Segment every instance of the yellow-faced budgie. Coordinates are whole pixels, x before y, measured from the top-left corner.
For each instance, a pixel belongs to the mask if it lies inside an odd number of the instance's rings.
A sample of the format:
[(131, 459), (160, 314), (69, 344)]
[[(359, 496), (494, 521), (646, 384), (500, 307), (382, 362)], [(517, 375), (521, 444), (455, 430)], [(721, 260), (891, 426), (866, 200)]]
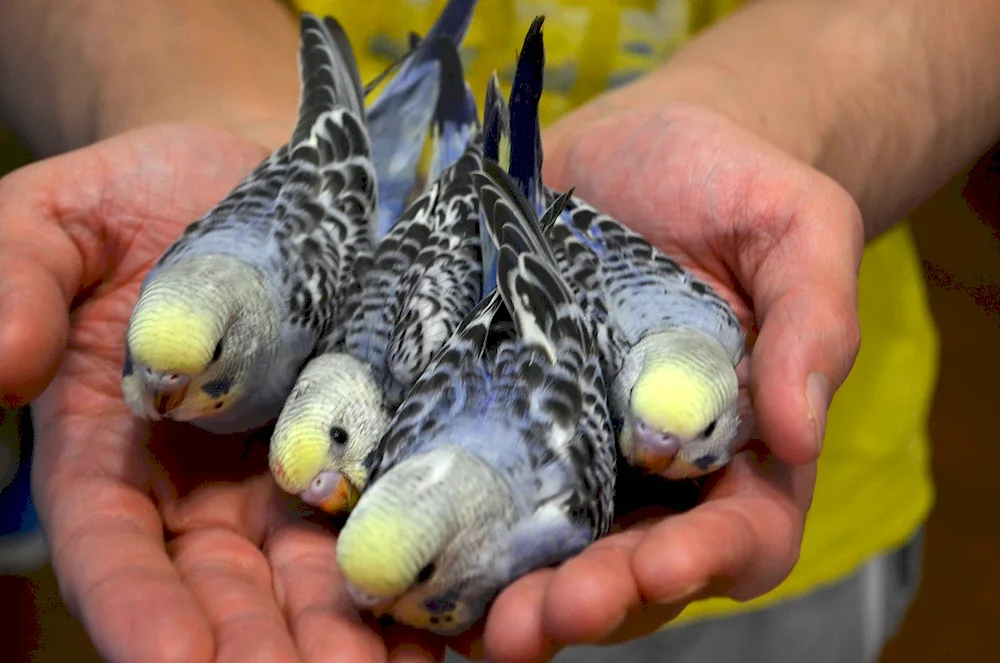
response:
[(497, 290), (473, 311), (419, 379), (397, 411), (380, 446), (370, 483), (338, 537), (337, 561), (355, 604), (388, 614), (401, 623), (443, 634), (457, 634), (476, 621), (499, 591), (524, 574), (572, 557), (608, 530), (612, 522), (617, 454), (607, 406), (607, 394), (589, 322), (560, 272), (540, 230), (560, 212), (568, 196), (558, 198), (541, 221), (510, 175), (490, 160), (475, 177), (485, 215), (500, 247)]
[(351, 46), (340, 24), (305, 13), (301, 17), (299, 117), (289, 142), (271, 155), (209, 213), (189, 226), (158, 260), (145, 278), (127, 329), (122, 391), (134, 414), (153, 420), (166, 417), (219, 433), (245, 431), (263, 425), (277, 416), (304, 362), (342, 314), (346, 284), (352, 279), (355, 257), (373, 248), (376, 183), (364, 113), (363, 91)]
[(441, 84), (433, 131), (434, 158), (431, 171), (437, 177), (379, 243), (369, 263), (360, 270), (358, 302), (343, 328), (346, 338), (331, 344), (304, 368), (279, 417), (270, 444), (270, 469), (280, 488), (330, 513), (349, 510), (366, 484), (369, 462), (393, 412), (407, 391), (446, 340), (482, 297), (485, 276), (495, 272), (495, 265), (484, 265), (481, 247), (488, 234), (481, 227), (478, 197), (470, 175), (481, 167), (482, 147), (475, 102), (467, 88), (456, 46), (447, 38), (439, 38), (434, 46), (441, 73)]
[[(632, 466), (673, 479), (689, 478), (707, 474), (727, 464), (748, 435), (747, 418), (741, 420), (735, 367), (743, 356), (745, 335), (730, 305), (709, 286), (624, 225), (593, 208), (578, 197), (572, 197), (563, 214), (545, 231), (562, 271), (592, 321), (610, 388), (612, 414), (616, 419), (620, 449)], [(557, 195), (541, 185), (541, 148), (535, 123), (524, 118), (540, 94), (544, 49), (539, 22), (529, 31), (513, 82), (508, 121), (495, 122), (507, 139), (499, 141), (499, 155), (493, 156), (489, 141), (485, 154), (503, 164), (538, 210)], [(491, 136), (489, 122), (483, 129)]]

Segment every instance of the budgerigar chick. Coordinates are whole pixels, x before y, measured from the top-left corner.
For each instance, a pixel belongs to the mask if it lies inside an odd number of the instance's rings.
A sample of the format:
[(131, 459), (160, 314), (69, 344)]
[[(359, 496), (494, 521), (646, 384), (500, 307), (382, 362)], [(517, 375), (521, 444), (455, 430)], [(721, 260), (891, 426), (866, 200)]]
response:
[(430, 360), (482, 296), (484, 274), (496, 271), (493, 265), (483, 265), (478, 197), (470, 175), (480, 168), (482, 148), (475, 102), (466, 85), (457, 51), (450, 41), (441, 37), (435, 47), (442, 77), (434, 130), (435, 164), (445, 169), (424, 194), (413, 203), (377, 247), (369, 265), (361, 269), (358, 300), (352, 316), (344, 326), (345, 340), (333, 344), (305, 367), (278, 420), (271, 440), (270, 463), (272, 475), (283, 490), (331, 513), (349, 510), (366, 484), (369, 462), (394, 410)]
[(341, 314), (345, 284), (353, 272), (354, 257), (372, 249), (377, 187), (365, 122), (362, 88), (353, 52), (343, 29), (335, 20), (304, 13), (301, 18), (300, 72), (302, 85), (298, 120), (289, 143), (274, 152), (210, 212), (190, 226), (159, 259), (145, 278), (127, 329), (122, 388), (126, 400), (136, 415), (154, 420), (167, 416), (221, 434), (260, 427), (277, 416), (304, 362)]
[[(607, 394), (589, 324), (544, 242), (538, 217), (514, 181), (493, 162), (484, 163), (486, 174), (476, 174), (483, 207), (500, 245), (498, 290), (470, 315), (413, 388), (391, 422), (369, 485), (338, 538), (337, 560), (355, 604), (386, 613), (404, 624), (446, 635), (460, 633), (478, 619), (499, 591), (524, 574), (567, 559), (607, 532), (612, 521), (616, 451), (607, 408)], [(563, 196), (546, 214), (558, 215), (567, 198)]]

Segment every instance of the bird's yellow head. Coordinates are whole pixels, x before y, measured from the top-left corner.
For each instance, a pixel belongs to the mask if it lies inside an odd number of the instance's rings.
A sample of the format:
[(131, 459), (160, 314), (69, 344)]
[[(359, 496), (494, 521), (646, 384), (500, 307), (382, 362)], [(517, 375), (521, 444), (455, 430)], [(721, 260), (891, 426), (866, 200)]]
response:
[(351, 510), (368, 480), (367, 462), (388, 425), (389, 415), (382, 402), (381, 394), (367, 366), (348, 354), (330, 353), (315, 357), (302, 371), (276, 423), (270, 446), (270, 469), (280, 488), (331, 514)]
[(390, 603), (403, 594), (417, 581), (421, 571), (431, 562), (444, 542), (442, 535), (443, 529), (421, 515), (397, 485), (376, 482), (361, 498), (338, 537), (336, 554), (339, 567), (354, 597), (367, 597), (368, 607)]
[(717, 416), (718, 412), (725, 402), (724, 385), (683, 361), (669, 361), (652, 365), (640, 375), (633, 389), (631, 402), (633, 415), (656, 429), (670, 432), (684, 442), (698, 436)]
[(442, 445), (428, 452), (406, 457), (369, 485), (337, 540), (337, 558), (348, 590), (358, 608), (380, 608), (401, 623), (445, 635), (460, 632), (481, 616), (488, 602), (509, 579), (509, 558), (483, 555), (483, 551), (500, 550), (518, 519), (513, 497), (507, 481), (482, 459), (461, 446)]
[(191, 302), (174, 298), (158, 297), (156, 290), (146, 292), (137, 305), (128, 328), (127, 337), (128, 346), (134, 361), (159, 374), (198, 375), (206, 370), (223, 335), (226, 322), (215, 312), (191, 305)]
[(140, 416), (164, 416), (183, 421), (216, 415), (230, 408), (246, 391), (246, 374), (260, 348), (267, 348), (267, 340), (277, 337), (274, 314), (258, 272), (230, 257), (197, 258), (179, 267), (165, 270), (150, 281), (143, 290), (132, 314), (126, 334), (128, 361), (123, 377), (123, 390), (130, 405)]
[(300, 419), (290, 422), (286, 420), (280, 427), (276, 426), (275, 432), (272, 437), (269, 459), (272, 476), (281, 489), (300, 498), (307, 503), (332, 514), (349, 511), (354, 507), (365, 484), (367, 477), (363, 467), (341, 467), (331, 448), (334, 443), (329, 432), (316, 426), (314, 421)]
[(739, 423), (737, 411), (738, 382), (731, 361), (703, 334), (694, 334), (682, 343), (671, 337), (671, 345), (661, 344), (654, 352), (649, 350), (631, 392), (626, 421), (620, 439), (623, 453), (632, 464), (671, 478), (686, 478), (709, 473), (729, 461), (732, 451), (730, 446)]

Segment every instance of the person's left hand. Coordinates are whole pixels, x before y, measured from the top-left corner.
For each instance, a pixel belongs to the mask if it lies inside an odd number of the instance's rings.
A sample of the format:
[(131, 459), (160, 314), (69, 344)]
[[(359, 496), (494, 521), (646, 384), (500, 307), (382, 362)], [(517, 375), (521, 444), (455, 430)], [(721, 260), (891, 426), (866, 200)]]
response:
[(742, 395), (751, 402), (758, 440), (706, 483), (698, 506), (677, 516), (653, 509), (632, 515), (624, 528), (598, 541), (558, 568), (532, 572), (502, 591), (479, 628), (450, 644), (466, 655), (486, 655), (494, 663), (548, 660), (564, 645), (618, 642), (650, 633), (680, 613), (693, 600), (717, 595), (745, 601), (771, 590), (785, 578), (797, 562), (830, 400), (849, 372), (861, 341), (856, 305), (858, 275), (864, 234), (859, 211), (851, 196), (832, 180), (708, 108), (665, 104), (642, 82), (599, 99), (567, 117), (545, 135), (545, 183), (560, 191), (572, 187), (585, 200), (631, 226), (671, 256), (710, 282), (733, 306), (749, 335), (750, 356), (740, 368)]

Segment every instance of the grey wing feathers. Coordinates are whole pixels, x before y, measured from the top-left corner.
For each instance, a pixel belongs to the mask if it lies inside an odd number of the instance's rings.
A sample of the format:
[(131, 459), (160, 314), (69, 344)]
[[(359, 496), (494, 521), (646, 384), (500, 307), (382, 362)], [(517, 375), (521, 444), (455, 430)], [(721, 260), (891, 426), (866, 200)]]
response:
[(441, 178), (441, 189), (433, 213), (434, 229), (407, 273), (388, 354), (390, 371), (397, 381), (408, 388), (426, 368), (429, 362), (482, 297), (483, 266), (480, 245), (480, 212), (478, 195), (472, 183), (471, 173), (481, 166), (481, 141), (477, 136), (468, 147), (463, 155)]
[[(486, 221), (486, 227), (494, 243), (498, 246), (502, 246), (504, 242), (503, 231), (506, 226), (509, 233), (516, 233), (516, 240), (523, 250), (547, 257), (554, 263), (554, 256), (551, 248), (542, 233), (544, 227), (554, 218), (551, 213), (559, 202), (553, 204), (540, 220), (514, 180), (494, 161), (485, 158), (483, 165), (484, 174), (474, 175)], [(572, 194), (566, 194), (562, 203), (558, 205), (559, 214)], [(495, 214), (490, 212), (499, 204), (502, 212)], [(515, 241), (513, 235), (510, 240)]]
[[(616, 468), (616, 457), (608, 410), (606, 385), (592, 341), (589, 323), (548, 250), (547, 244), (528, 201), (510, 177), (494, 164), (487, 162), (485, 175), (476, 176), (483, 204), (492, 228), (500, 227), (501, 245), (498, 285), (516, 322), (520, 342), (530, 350), (532, 346), (548, 355), (550, 368), (544, 372), (532, 367), (539, 363), (525, 355), (509, 357), (510, 368), (505, 370), (498, 366), (497, 372), (506, 375), (520, 390), (526, 387), (533, 395), (525, 413), (530, 419), (552, 422), (548, 440), (551, 450), (571, 468), (576, 481), (572, 489), (559, 496), (563, 510), (571, 520), (584, 524), (597, 536), (607, 532), (613, 516), (613, 492)], [(550, 219), (558, 217), (571, 194), (563, 194), (545, 214)]]
[[(288, 322), (324, 337), (338, 318), (352, 275), (354, 259), (371, 248), (376, 200), (375, 176), (370, 143), (364, 121), (362, 91), (353, 52), (341, 26), (332, 19), (319, 20), (304, 13), (300, 57), (303, 79), (302, 113), (289, 149), (289, 165), (274, 207), (274, 219), (271, 225), (271, 268), (281, 275), (283, 292), (288, 293)], [(314, 118), (311, 125), (306, 125), (306, 117)]]
[(645, 331), (666, 325), (682, 325), (698, 329), (719, 341), (731, 355), (734, 365), (742, 357), (745, 336), (738, 319), (727, 301), (710, 286), (653, 246), (638, 234), (606, 214), (602, 214), (582, 201), (575, 200), (569, 222), (575, 234), (599, 256), (602, 299), (607, 313), (618, 325), (631, 344), (635, 343)]
[(347, 325), (345, 347), (347, 352), (372, 366), (378, 382), (387, 379), (386, 356), (399, 304), (399, 293), (403, 288), (403, 278), (430, 237), (433, 230), (434, 205), (441, 194), (441, 183), (434, 183), (404, 211), (402, 217), (378, 243), (373, 254), (370, 267), (361, 279), (361, 292), (358, 306)]
[(484, 400), (490, 388), (488, 373), (483, 360), (489, 356), (490, 348), (501, 341), (495, 338), (496, 321), (504, 310), (502, 297), (496, 292), (482, 300), (460, 324), (409, 391), (390, 423), (377, 451), (369, 482), (375, 481), (379, 475), (387, 471), (400, 459), (404, 458), (434, 432), (445, 426), (471, 402)]
[(601, 358), (605, 379), (612, 380), (620, 368), (630, 344), (612, 318), (603, 294), (604, 285), (601, 259), (578, 236), (570, 224), (565, 223), (565, 213), (547, 228), (546, 235), (564, 278), (572, 290), (591, 324), (591, 330)]
[(302, 12), (300, 19), (300, 47), (299, 60), (301, 87), (298, 120), (290, 141), (293, 145), (308, 139), (309, 134), (320, 114), (334, 107), (343, 106), (356, 115), (362, 116), (364, 111), (364, 90), (351, 44), (341, 25), (331, 17), (321, 19), (307, 12)]

